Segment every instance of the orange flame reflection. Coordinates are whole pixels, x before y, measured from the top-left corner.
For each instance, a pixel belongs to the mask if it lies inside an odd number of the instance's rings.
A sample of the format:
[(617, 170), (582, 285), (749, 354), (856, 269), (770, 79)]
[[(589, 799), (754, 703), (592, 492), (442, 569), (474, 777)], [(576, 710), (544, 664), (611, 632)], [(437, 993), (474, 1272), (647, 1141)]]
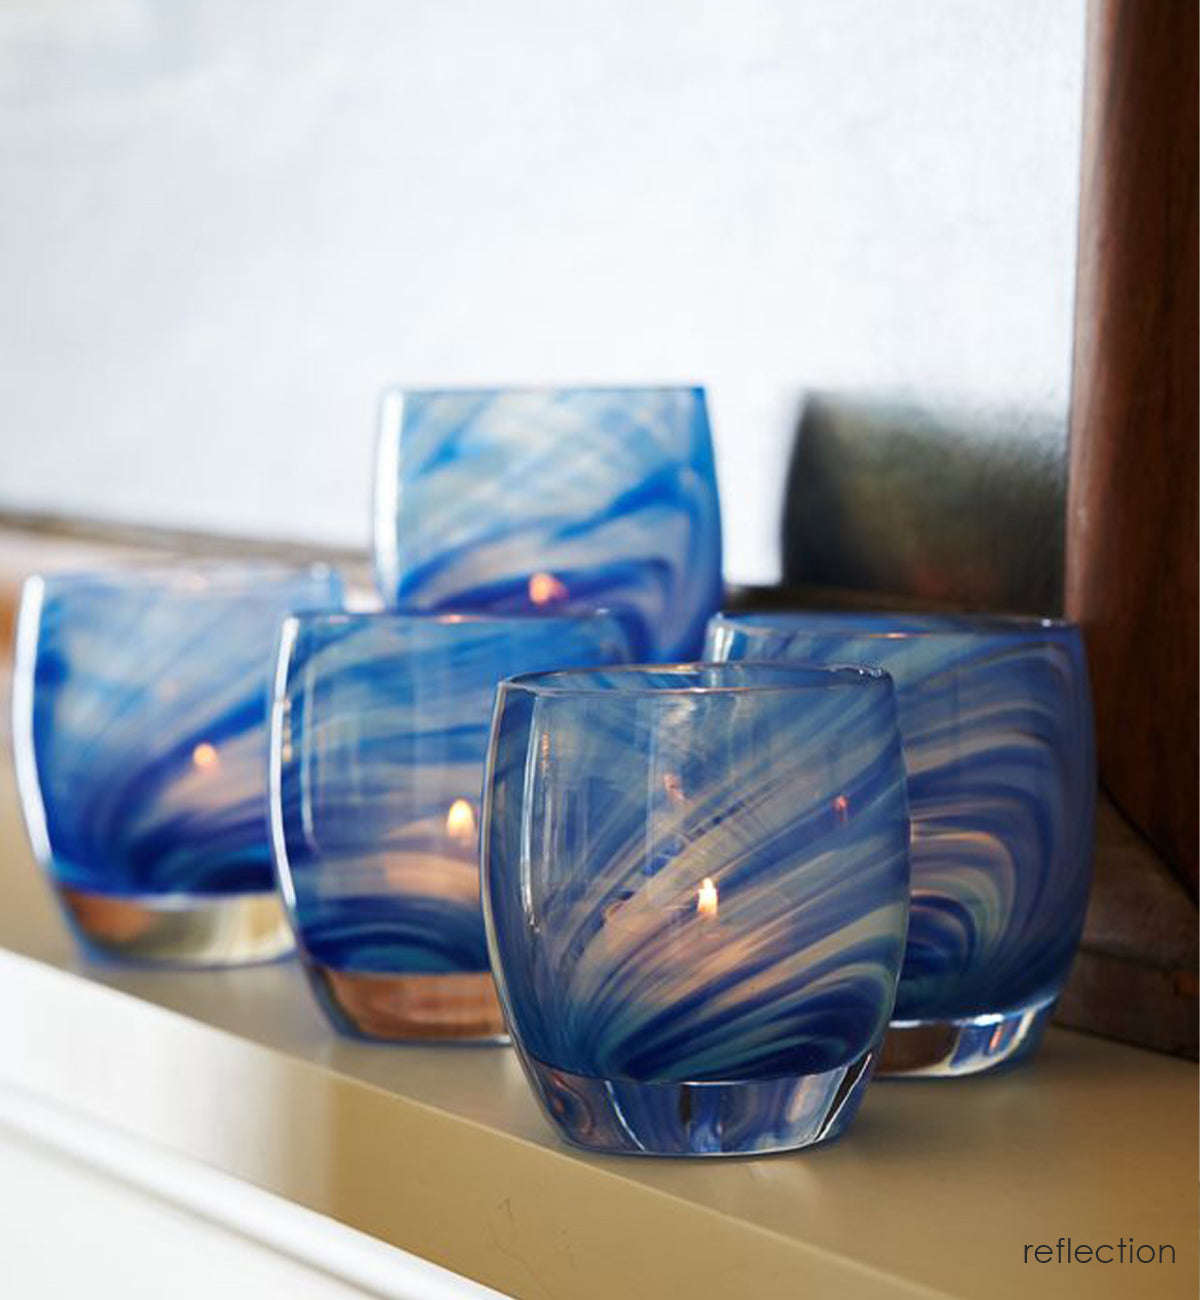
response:
[(701, 915), (707, 917), (715, 917), (718, 911), (719, 901), (718, 890), (712, 878), (705, 877), (699, 889), (697, 896), (697, 912)]
[(530, 577), (528, 585), (529, 600), (536, 605), (544, 605), (565, 599), (569, 594), (567, 587), (552, 574), (545, 572), (537, 572)]
[(216, 747), (207, 742), (201, 742), (195, 746), (192, 752), (192, 761), (196, 768), (206, 770), (216, 767), (219, 761), (219, 756)]
[(467, 800), (460, 798), (453, 801), (448, 811), (446, 821), (446, 831), (448, 836), (459, 843), (469, 845), (476, 835), (476, 820), (472, 806)]

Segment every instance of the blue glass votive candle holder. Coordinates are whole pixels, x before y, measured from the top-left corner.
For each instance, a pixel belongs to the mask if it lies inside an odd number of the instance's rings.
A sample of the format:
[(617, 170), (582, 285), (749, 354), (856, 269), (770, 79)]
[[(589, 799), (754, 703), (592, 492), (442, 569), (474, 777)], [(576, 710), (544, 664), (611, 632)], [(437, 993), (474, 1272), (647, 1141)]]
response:
[(972, 1073), (1017, 1061), (1034, 1052), (1066, 979), (1083, 924), (1090, 882), (1095, 788), (1092, 717), (1085, 653), (1078, 627), (1051, 619), (839, 613), (749, 613), (720, 615), (710, 624), (708, 651), (716, 659), (872, 664), (886, 669), (895, 679), (912, 817), (913, 906), (895, 1016), (880, 1066), (881, 1072), (944, 1076)]
[(517, 611), (609, 609), (626, 623), (634, 656), (654, 660), (694, 656), (700, 650), (706, 618), (718, 607), (721, 593), (720, 519), (709, 424), (703, 390), (696, 388), (571, 388), (461, 391), (392, 391), (384, 396), (376, 462), (374, 544), (377, 580), (385, 602), (400, 609)]
[(891, 680), (881, 671), (747, 664), (695, 665), (531, 674), (504, 683), (498, 693), (486, 785), (481, 862), (489, 947), (505, 1018), (531, 1084), (551, 1122), (569, 1142), (592, 1150), (657, 1155), (733, 1155), (801, 1148), (839, 1135), (858, 1108), (890, 1016), (903, 949), (909, 893), (905, 785)]
[(292, 936), (274, 886), (265, 802), (268, 692), (279, 623), (289, 611), (340, 604), (341, 580), (328, 568), (294, 569), (267, 564), (212, 564), (34, 577), (25, 584), (19, 617), (13, 695), (17, 776), (30, 840), (77, 934), (94, 954), (175, 965), (223, 965), (271, 959), (292, 951)]
[(604, 614), (575, 617), (424, 616), (382, 613), (296, 616), (284, 625), (274, 694), (270, 768), (273, 843), (278, 872), (305, 968), (323, 1008), (342, 1032), (378, 1039), (497, 1039), (504, 1031), (489, 967), (480, 905), (477, 824), (493, 697), (498, 679), (524, 669), (555, 664), (612, 664), (628, 657), (621, 625)]

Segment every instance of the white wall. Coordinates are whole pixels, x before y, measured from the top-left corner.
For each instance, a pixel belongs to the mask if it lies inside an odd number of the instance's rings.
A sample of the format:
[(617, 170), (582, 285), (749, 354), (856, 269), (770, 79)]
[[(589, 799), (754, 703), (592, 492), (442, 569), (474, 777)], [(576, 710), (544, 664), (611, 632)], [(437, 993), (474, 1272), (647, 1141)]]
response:
[(1064, 414), (1067, 399), (1082, 71), (1083, 0), (343, 0), (322, 4), (283, 0), (7, 0), (0, 9), (0, 505), (340, 542), (365, 540), (375, 396), (384, 383), (693, 380), (709, 385), (717, 434), (730, 577), (748, 582), (776, 576), (779, 482), (800, 395), (808, 387), (882, 388)]

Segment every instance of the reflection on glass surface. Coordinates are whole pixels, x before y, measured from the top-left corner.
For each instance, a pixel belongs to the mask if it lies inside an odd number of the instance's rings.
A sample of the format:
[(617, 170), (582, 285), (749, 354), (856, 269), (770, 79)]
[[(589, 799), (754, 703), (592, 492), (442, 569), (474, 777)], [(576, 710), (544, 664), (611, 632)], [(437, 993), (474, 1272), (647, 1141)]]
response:
[(318, 996), (336, 1025), (347, 1032), (382, 1038), (495, 1038), (504, 1032), (489, 969), (479, 898), (477, 814), (496, 682), (519, 671), (560, 664), (606, 664), (625, 659), (628, 647), (620, 625), (607, 615), (528, 617), (381, 615), (298, 616), (284, 628), (275, 692), (271, 755), (271, 808), (276, 859), (302, 956)]
[(14, 688), (14, 730), (23, 804), (32, 843), (77, 931), (91, 947), (116, 956), (188, 964), (216, 964), (277, 956), (291, 946), (273, 887), (265, 808), (266, 705), (272, 655), (280, 621), (291, 610), (337, 605), (341, 583), (332, 571), (215, 564), (207, 567), (157, 568), (29, 579), (22, 600)]
[(402, 609), (571, 610), (608, 609), (625, 621), (637, 659), (689, 658), (699, 652), (705, 620), (719, 602), (721, 587), (721, 533), (711, 438), (703, 390), (684, 388), (573, 388), (569, 389), (393, 392), (385, 397), (378, 450), (374, 547), (378, 580), (384, 599)]
[(913, 903), (905, 962), (884, 1069), (891, 1063), (904, 1072), (965, 1074), (1019, 1059), (1035, 1049), (1063, 985), (1081, 932), (1090, 881), (1095, 779), (1090, 697), (1085, 655), (1078, 627), (1049, 619), (817, 612), (720, 615), (709, 626), (708, 651), (717, 659), (791, 660), (809, 663), (864, 663), (882, 667), (895, 679), (912, 817)]
[(554, 673), (517, 678), (499, 691), (486, 793), (482, 861), (489, 944), (507, 1021), (529, 1077), (550, 1119), (570, 1141), (593, 1149), (654, 1154), (735, 1154), (806, 1146), (841, 1133), (856, 1110), (892, 1009), (908, 911), (908, 831), (903, 772), (891, 682), (883, 673), (740, 664)]

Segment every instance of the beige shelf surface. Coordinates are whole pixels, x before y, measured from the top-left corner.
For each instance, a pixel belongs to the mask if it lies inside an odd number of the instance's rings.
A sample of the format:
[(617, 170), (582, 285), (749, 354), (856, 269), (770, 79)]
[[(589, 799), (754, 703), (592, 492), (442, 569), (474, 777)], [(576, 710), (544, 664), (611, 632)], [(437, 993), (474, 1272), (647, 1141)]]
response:
[[(1196, 1296), (1197, 1097), (1194, 1065), (1064, 1030), (1052, 1030), (1037, 1062), (1008, 1074), (957, 1083), (876, 1083), (848, 1137), (823, 1149), (756, 1160), (660, 1161), (586, 1157), (562, 1146), (544, 1124), (510, 1049), (385, 1047), (341, 1040), (325, 1025), (294, 962), (229, 972), (164, 973), (99, 966), (78, 955), (26, 846), (10, 766), (0, 759), (0, 1081), (227, 1172), (514, 1296), (578, 1300), (594, 1297), (877, 1297)], [(1061, 1236), (1093, 1245), (1122, 1239), (1175, 1246), (1175, 1265), (1025, 1264), (1024, 1244), (1055, 1243)]]

